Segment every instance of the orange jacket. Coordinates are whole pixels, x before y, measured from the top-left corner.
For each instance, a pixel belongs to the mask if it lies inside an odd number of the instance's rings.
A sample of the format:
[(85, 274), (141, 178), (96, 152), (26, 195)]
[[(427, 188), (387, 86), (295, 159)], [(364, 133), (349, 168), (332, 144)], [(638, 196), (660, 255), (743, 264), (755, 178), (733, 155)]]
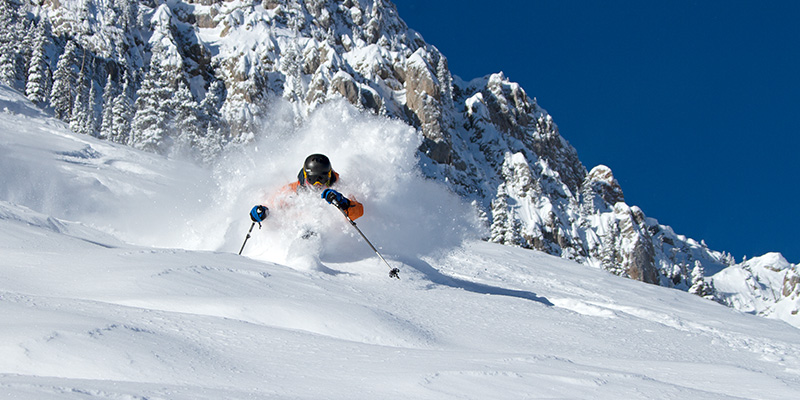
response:
[[(363, 216), (364, 212), (363, 204), (357, 201), (352, 197), (348, 197), (350, 205), (346, 210), (344, 210), (347, 215), (351, 220), (355, 220)], [(302, 177), (302, 170), (298, 176), (298, 180), (290, 183), (282, 187), (278, 192), (279, 194), (296, 193), (300, 188), (305, 187), (305, 183)], [(329, 187), (339, 180), (339, 174), (333, 170), (333, 181)]]

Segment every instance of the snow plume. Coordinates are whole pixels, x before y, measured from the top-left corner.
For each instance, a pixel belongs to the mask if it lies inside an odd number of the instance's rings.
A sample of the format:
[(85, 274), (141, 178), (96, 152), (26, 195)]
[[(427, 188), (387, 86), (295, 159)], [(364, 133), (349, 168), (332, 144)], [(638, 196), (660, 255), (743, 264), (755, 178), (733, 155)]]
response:
[[(366, 243), (358, 244), (362, 239), (337, 210), (323, 201), (316, 191), (286, 198), (277, 194), (283, 186), (296, 180), (305, 158), (312, 153), (327, 154), (340, 178), (336, 189), (364, 204), (365, 216), (357, 221), (359, 227), (382, 253), (415, 256), (458, 245), (466, 238), (481, 235), (481, 229), (474, 210), (441, 184), (424, 178), (420, 171), (417, 151), (422, 139), (418, 132), (402, 122), (362, 112), (343, 100), (331, 102), (318, 108), (303, 124), (296, 126), (291, 105), (278, 99), (268, 111), (262, 134), (256, 140), (256, 144), (230, 151), (221, 158), (214, 171), (218, 192), (211, 211), (192, 225), (205, 227), (190, 242), (175, 244), (187, 248), (196, 247), (238, 252), (250, 224), (247, 213), (256, 203), (270, 207), (271, 214), (260, 230), (256, 228), (243, 254), (272, 261), (291, 264), (299, 255), (301, 267), (314, 267), (319, 258), (332, 261), (345, 261), (374, 255)], [(299, 237), (310, 234), (312, 239), (307, 242)]]
[[(464, 239), (481, 234), (473, 210), (441, 184), (424, 178), (418, 168), (417, 149), (421, 140), (418, 132), (401, 122), (363, 112), (341, 100), (318, 108), (302, 125), (296, 126), (291, 104), (276, 99), (263, 122), (263, 130), (253, 143), (226, 152), (211, 170), (190, 163), (171, 160), (86, 136), (56, 133), (67, 131), (63, 123), (20, 109), (17, 117), (30, 121), (18, 129), (16, 140), (0, 148), (0, 166), (4, 172), (0, 184), (0, 196), (12, 202), (61, 219), (78, 220), (137, 245), (231, 252), (238, 252), (250, 224), (248, 212), (256, 204), (268, 205), (273, 213), (260, 230), (256, 227), (244, 255), (283, 262), (297, 254), (308, 255), (311, 260), (342, 261), (375, 256), (340, 213), (314, 193), (290, 199), (282, 208), (272, 198), (281, 187), (295, 180), (305, 158), (312, 153), (326, 154), (341, 177), (335, 188), (365, 204), (365, 217), (358, 220), (358, 226), (384, 255), (414, 256), (461, 244)], [(307, 231), (319, 234), (316, 248), (291, 250), (297, 238)], [(16, 100), (13, 104), (29, 104), (6, 86), (5, 95)]]

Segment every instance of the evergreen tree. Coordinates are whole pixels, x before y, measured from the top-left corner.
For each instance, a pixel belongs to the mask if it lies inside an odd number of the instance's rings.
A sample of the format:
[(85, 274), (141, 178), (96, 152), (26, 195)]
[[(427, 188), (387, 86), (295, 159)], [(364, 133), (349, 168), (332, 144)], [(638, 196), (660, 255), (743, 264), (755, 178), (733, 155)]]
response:
[(48, 103), (52, 81), (51, 72), (46, 57), (46, 52), (45, 47), (47, 43), (45, 26), (47, 22), (43, 21), (36, 26), (33, 50), (28, 71), (26, 87), (26, 95), (28, 99), (37, 104), (42, 105)]
[(723, 252), (721, 261), (727, 266), (731, 266), (735, 264), (736, 264), (735, 259), (735, 258), (731, 253), (727, 252)]
[(454, 96), (453, 89), (452, 77), (449, 70), (447, 60), (443, 55), (440, 54), (437, 65), (437, 80), (439, 81), (442, 104), (446, 104), (451, 103)]
[[(0, 82), (4, 83), (12, 87), (16, 85), (17, 80), (16, 75), (16, 54), (11, 51), (3, 51), (0, 55)], [(5, 47), (5, 44), (2, 46)]]
[(300, 47), (296, 35), (288, 44), (286, 49), (282, 55), (281, 60), (281, 71), (286, 77), (283, 96), (286, 99), (295, 104), (296, 111), (299, 115), (299, 107), (304, 97), (304, 92), (302, 82), (302, 56)]
[(27, 78), (27, 71), (36, 39), (36, 26), (34, 21), (28, 19), (26, 15), (27, 11), (26, 7), (22, 7), (17, 11), (21, 14), (17, 21), (17, 25), (14, 29), (18, 30), (23, 33), (19, 35), (20, 41), (18, 49), (18, 53), (21, 58), (17, 59), (22, 63), (19, 66), (20, 73), (19, 77), (24, 80)]
[(74, 41), (70, 40), (66, 44), (64, 52), (59, 59), (56, 69), (53, 75), (53, 83), (50, 95), (51, 103), (57, 118), (64, 120), (69, 120), (73, 106), (73, 103), (76, 95), (75, 90), (77, 78), (76, 65), (76, 60), (77, 46)]
[(687, 292), (703, 297), (712, 298), (714, 293), (714, 289), (712, 283), (705, 280), (705, 273), (703, 267), (699, 261), (695, 261), (694, 267), (691, 273), (692, 285)]
[(220, 111), (225, 99), (225, 86), (222, 80), (215, 80), (210, 83), (204, 99), (200, 104), (200, 106), (204, 114), (204, 119), (214, 124), (220, 123), (221, 117)]
[(114, 6), (118, 11), (117, 16), (118, 14), (119, 25), (123, 32), (128, 32), (133, 27), (137, 25), (138, 7), (138, 1), (124, 0), (114, 0)]
[(20, 18), (20, 13), (25, 11), (18, 4), (12, 4), (7, 0), (0, 0), (0, 40), (0, 81), (12, 87), (19, 88), (19, 84), (24, 75), (24, 60), (20, 59), (24, 52), (23, 48), (26, 29), (23, 18)]
[[(98, 136), (99, 134), (101, 114), (98, 110), (97, 95), (97, 86), (93, 79), (89, 79), (89, 94), (88, 101), (89, 99), (88, 116), (89, 116), (88, 125), (91, 133), (90, 134), (94, 136)], [(99, 106), (102, 107), (102, 102)]]
[(225, 85), (221, 79), (212, 81), (200, 106), (203, 115), (202, 122), (208, 127), (206, 136), (211, 135), (211, 130), (218, 137), (220, 144), (226, 142), (229, 138), (228, 127), (224, 119), (221, 114), (221, 110), (225, 100)]
[(622, 260), (619, 250), (619, 244), (618, 242), (621, 235), (619, 224), (617, 220), (609, 221), (609, 225), (606, 229), (606, 233), (601, 236), (601, 244), (600, 249), (601, 263), (604, 269), (616, 275), (622, 276), (626, 273), (620, 264)]
[(81, 72), (79, 77), (76, 97), (70, 115), (70, 128), (73, 132), (90, 135), (94, 135), (94, 110), (94, 102), (92, 97), (94, 92), (92, 89), (92, 81), (88, 77), (86, 73)]
[(490, 242), (504, 244), (514, 246), (521, 246), (524, 242), (520, 235), (520, 227), (519, 223), (513, 215), (508, 203), (508, 196), (505, 182), (501, 183), (498, 188), (498, 192), (496, 197), (492, 202), (491, 206), (492, 216), (492, 223), (490, 229)]
[(99, 137), (103, 139), (110, 139), (113, 135), (114, 109), (114, 102), (118, 94), (117, 87), (112, 78), (111, 74), (109, 74), (106, 81), (102, 96), (102, 103), (103, 105), (102, 110), (101, 125), (99, 133)]
[(195, 100), (191, 92), (185, 82), (181, 80), (178, 84), (178, 89), (169, 101), (169, 108), (173, 110), (174, 116), (171, 122), (174, 134), (174, 143), (173, 152), (179, 154), (188, 154), (194, 156), (196, 151), (200, 151), (196, 147), (199, 141), (201, 135), (200, 130), (200, 121), (198, 117), (200, 110), (199, 104)]
[(171, 118), (171, 112), (168, 108), (169, 99), (172, 95), (170, 86), (165, 79), (158, 53), (153, 53), (150, 65), (150, 69), (145, 76), (137, 95), (135, 106), (135, 112), (132, 123), (130, 144), (134, 147), (142, 150), (164, 154), (169, 147), (169, 122)]
[(222, 149), (225, 138), (222, 125), (217, 116), (212, 120), (206, 114), (209, 109), (218, 116), (216, 109), (222, 100), (220, 91), (222, 87), (221, 81), (211, 85), (205, 99), (202, 104), (197, 103), (184, 81), (180, 81), (172, 102), (172, 107), (174, 111), (174, 124), (176, 135), (174, 153), (191, 155), (195, 160), (205, 163), (212, 162)]
[(208, 122), (204, 134), (198, 138), (198, 153), (199, 161), (208, 164), (215, 160), (217, 156), (221, 153), (224, 147), (225, 139), (225, 134), (222, 130), (223, 128), (219, 125), (214, 125), (210, 122)]
[(133, 106), (130, 97), (128, 96), (129, 90), (128, 75), (127, 70), (123, 78), (123, 86), (121, 91), (114, 97), (111, 114), (112, 114), (112, 120), (110, 124), (110, 131), (108, 139), (114, 142), (124, 144), (130, 144), (130, 135), (133, 113)]
[[(177, 127), (175, 116), (179, 108), (191, 97), (194, 117), (196, 119), (198, 106), (190, 92), (181, 92), (182, 99), (172, 99), (180, 91), (179, 86), (186, 83), (183, 73), (183, 61), (180, 49), (174, 36), (175, 30), (172, 22), (175, 18), (170, 8), (163, 3), (157, 8), (152, 17), (153, 39), (154, 44), (151, 50), (150, 65), (136, 96), (135, 113), (132, 125), (132, 145), (143, 150), (166, 154), (170, 151), (177, 136), (170, 132)], [(185, 123), (197, 125), (196, 121)], [(193, 136), (190, 131), (187, 137)]]
[(0, 17), (4, 23), (5, 24), (0, 25), (0, 38), (3, 38), (3, 36), (9, 34), (7, 25), (5, 23), (12, 22), (15, 18), (15, 13), (13, 8), (11, 5), (9, 0), (0, 0)]

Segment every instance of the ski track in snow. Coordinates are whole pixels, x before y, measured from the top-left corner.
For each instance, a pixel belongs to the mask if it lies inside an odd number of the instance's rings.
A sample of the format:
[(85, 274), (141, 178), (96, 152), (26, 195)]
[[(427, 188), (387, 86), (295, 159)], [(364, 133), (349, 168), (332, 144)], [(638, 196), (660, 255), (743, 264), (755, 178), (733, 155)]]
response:
[[(294, 174), (312, 136), (301, 128), (298, 147), (265, 157), (263, 152), (244, 153), (214, 172), (74, 134), (26, 103), (18, 94), (0, 85), (0, 167), (0, 396), (6, 399), (501, 399), (522, 398), (651, 399), (655, 398), (786, 399), (800, 395), (800, 331), (784, 323), (740, 313), (687, 293), (620, 278), (599, 270), (537, 252), (481, 242), (459, 232), (469, 229), (471, 222), (440, 211), (465, 210), (450, 195), (415, 175), (408, 155), (418, 145), (407, 130), (339, 105), (323, 110), (308, 123), (324, 133), (321, 143), (332, 145), (351, 190), (367, 194), (370, 213), (357, 223), (401, 272), (401, 280), (388, 279), (386, 267), (339, 217), (323, 204), (313, 211), (316, 241), (298, 241), (296, 233), (309, 222), (271, 220), (248, 242), (244, 258), (235, 255), (250, 224), (245, 215), (263, 188), (277, 187)], [(358, 175), (359, 166), (370, 172), (384, 160), (361, 156), (369, 147), (351, 153), (333, 144), (342, 132), (320, 128), (334, 117), (346, 119), (330, 125), (357, 125), (375, 147), (386, 130), (401, 137), (393, 143), (395, 174)], [(307, 209), (323, 202), (312, 197), (299, 200)], [(409, 216), (429, 218), (423, 225), (407, 221)], [(248, 171), (278, 171), (268, 177)], [(391, 191), (379, 183), (388, 180), (395, 185)]]

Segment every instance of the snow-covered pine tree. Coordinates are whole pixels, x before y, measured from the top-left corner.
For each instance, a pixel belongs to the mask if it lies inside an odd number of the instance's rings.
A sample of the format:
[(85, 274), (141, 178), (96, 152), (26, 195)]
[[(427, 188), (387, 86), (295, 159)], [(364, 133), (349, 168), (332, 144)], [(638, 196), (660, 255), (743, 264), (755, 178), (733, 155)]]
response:
[(705, 281), (705, 272), (701, 263), (696, 260), (694, 264), (694, 267), (691, 273), (692, 285), (687, 292), (706, 298), (712, 298), (714, 294), (713, 284), (709, 281)]
[(110, 131), (108, 139), (114, 142), (124, 144), (129, 144), (132, 121), (134, 111), (132, 102), (128, 94), (130, 92), (129, 85), (129, 76), (126, 70), (123, 76), (123, 83), (122, 88), (113, 99), (111, 114), (112, 120), (110, 124)]
[(504, 244), (507, 232), (508, 214), (508, 208), (506, 200), (507, 196), (505, 190), (505, 182), (499, 185), (496, 197), (491, 203), (491, 212), (492, 220), (490, 228), (490, 237), (489, 241), (495, 243)]
[(102, 113), (102, 103), (98, 105), (97, 98), (98, 100), (97, 89), (98, 85), (94, 81), (93, 79), (89, 79), (89, 126), (91, 130), (91, 135), (95, 136), (99, 135), (100, 124)]
[(225, 133), (221, 131), (219, 126), (214, 126), (208, 121), (204, 134), (198, 138), (198, 160), (203, 163), (208, 164), (214, 162), (224, 148), (225, 144)]
[(131, 27), (136, 25), (138, 11), (138, 1), (122, 0), (113, 0), (113, 5), (111, 6), (115, 11), (115, 15), (117, 18), (117, 23), (123, 32), (129, 32)]
[(89, 135), (95, 135), (94, 123), (94, 96), (93, 83), (88, 75), (87, 70), (81, 70), (79, 74), (78, 83), (76, 90), (76, 96), (70, 116), (70, 129), (74, 132)]
[(621, 265), (622, 257), (619, 253), (618, 249), (620, 248), (618, 241), (621, 236), (621, 232), (618, 221), (615, 219), (610, 221), (605, 233), (601, 237), (601, 251), (600, 258), (603, 269), (619, 276), (624, 276), (625, 272)]
[(443, 104), (452, 104), (452, 100), (454, 96), (453, 89), (452, 77), (449, 70), (447, 59), (443, 55), (438, 58), (437, 67), (437, 79), (439, 82), (441, 100)]
[(36, 37), (36, 28), (34, 19), (28, 19), (28, 6), (26, 4), (18, 9), (19, 15), (15, 29), (23, 33), (19, 35), (21, 40), (18, 51), (20, 58), (17, 59), (21, 63), (19, 66), (20, 75), (18, 76), (24, 81), (27, 77), (27, 72)]
[(280, 71), (286, 76), (283, 97), (293, 103), (297, 112), (304, 96), (304, 91), (302, 83), (302, 73), (301, 69), (302, 63), (300, 46), (298, 42), (298, 38), (294, 37), (289, 42), (281, 57)]
[(170, 99), (168, 107), (172, 110), (174, 116), (170, 123), (172, 129), (174, 141), (171, 152), (176, 154), (189, 155), (195, 158), (200, 150), (197, 146), (201, 135), (200, 120), (198, 117), (200, 110), (199, 106), (185, 82), (181, 79), (178, 83), (178, 89)]
[(42, 20), (36, 27), (34, 35), (34, 41), (27, 75), (26, 94), (29, 100), (41, 106), (47, 103), (49, 99), (50, 90), (52, 85), (52, 76), (46, 56), (46, 46), (48, 42), (46, 24), (46, 20)]
[(504, 244), (514, 246), (521, 246), (524, 242), (519, 234), (519, 227), (518, 223), (514, 217), (507, 201), (508, 197), (507, 189), (505, 183), (501, 183), (498, 188), (497, 195), (491, 204), (492, 216), (492, 221), (490, 229), (490, 242)]
[(224, 83), (220, 80), (214, 80), (210, 84), (205, 97), (200, 104), (200, 110), (202, 114), (201, 123), (205, 125), (205, 131), (199, 139), (198, 147), (200, 160), (205, 163), (213, 161), (213, 158), (220, 153), (229, 135), (224, 119), (221, 117), (220, 110), (225, 98), (225, 88)]
[(722, 261), (725, 265), (730, 266), (736, 264), (735, 257), (730, 253), (726, 251), (722, 251)]
[(113, 135), (114, 109), (113, 104), (119, 90), (112, 78), (111, 74), (108, 74), (102, 96), (102, 109), (101, 124), (99, 132), (99, 138), (108, 140)]
[(13, 87), (17, 83), (16, 74), (16, 54), (10, 51), (3, 51), (0, 55), (0, 82), (1, 82)]
[(15, 9), (19, 6), (16, 1), (12, 0), (0, 0), (0, 17), (5, 24), (0, 25), (0, 39), (5, 39), (5, 37), (8, 33), (9, 28), (8, 23), (12, 23), (16, 19), (16, 14)]
[(0, 82), (19, 89), (20, 79), (23, 79), (23, 72), (24, 61), (20, 60), (26, 28), (19, 13), (24, 12), (21, 4), (11, 0), (0, 0), (0, 38)]
[(51, 103), (56, 117), (62, 120), (69, 120), (76, 94), (75, 89), (78, 76), (76, 64), (78, 50), (76, 43), (72, 40), (68, 40), (64, 52), (59, 58), (55, 72), (53, 74), (53, 83), (50, 95)]
[(19, 80), (19, 75), (17, 47), (15, 38), (10, 37), (1, 41), (0, 42), (0, 81), (12, 87), (17, 87)]
[(200, 108), (203, 114), (202, 118), (205, 124), (213, 128), (213, 130), (221, 134), (223, 140), (228, 136), (224, 120), (220, 112), (225, 100), (225, 83), (221, 80), (214, 80), (210, 83), (204, 99), (200, 102)]
[(137, 93), (137, 98), (135, 104), (135, 112), (132, 123), (130, 144), (134, 147), (143, 150), (165, 155), (170, 146), (169, 122), (172, 118), (169, 106), (169, 100), (172, 95), (172, 90), (165, 74), (162, 69), (159, 54), (154, 52), (150, 64), (150, 68), (145, 76), (141, 86)]

